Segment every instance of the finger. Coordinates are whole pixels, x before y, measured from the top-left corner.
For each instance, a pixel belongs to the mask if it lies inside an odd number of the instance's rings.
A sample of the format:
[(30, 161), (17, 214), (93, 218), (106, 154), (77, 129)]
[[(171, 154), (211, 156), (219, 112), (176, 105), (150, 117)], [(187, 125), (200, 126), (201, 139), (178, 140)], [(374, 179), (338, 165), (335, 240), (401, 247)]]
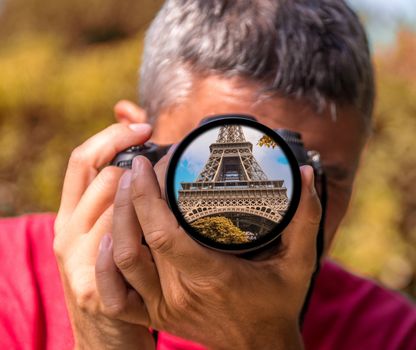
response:
[(165, 191), (166, 175), (169, 163), (175, 149), (176, 149), (176, 145), (172, 145), (166, 155), (161, 158), (156, 164), (154, 167), (154, 169), (160, 189), (162, 197), (163, 198), (165, 199)]
[(300, 202), (295, 215), (291, 222), (283, 234), (282, 242), (286, 257), (291, 260), (309, 267), (314, 268), (316, 261), (316, 242), (321, 216), (321, 207), (319, 199), (314, 186), (314, 175), (312, 167), (308, 166), (301, 166), (302, 184), (302, 188)]
[(141, 144), (147, 141), (151, 135), (151, 127), (147, 124), (134, 124), (129, 126), (117, 124), (116, 123), (95, 135), (74, 150), (71, 155), (65, 177), (60, 207), (58, 216), (61, 221), (66, 221), (75, 208), (86, 189), (90, 183), (96, 176), (100, 168), (112, 160), (117, 153), (135, 144)]
[[(112, 230), (113, 208), (113, 204), (111, 204), (102, 214), (97, 220), (87, 235), (84, 235), (80, 238), (84, 240), (83, 249), (85, 252), (83, 256), (85, 257), (85, 263), (90, 265), (94, 265), (96, 261), (97, 257), (98, 248), (104, 235)], [(71, 238), (63, 237), (61, 238), (69, 244), (72, 242)]]
[[(63, 233), (56, 232), (55, 236), (56, 250), (58, 246), (65, 250), (73, 243), (75, 237), (82, 238), (86, 244), (83, 244), (85, 262), (88, 264), (95, 264), (97, 253), (97, 249), (104, 234), (112, 230), (113, 208), (112, 200), (107, 202), (108, 206), (101, 203), (102, 208), (106, 207), (101, 214), (101, 210), (94, 210), (85, 203), (86, 210), (84, 211), (80, 210), (80, 215), (86, 215), (91, 216), (93, 211), (97, 216), (95, 223), (94, 219), (90, 219), (90, 224), (84, 224), (80, 219), (78, 214), (73, 214)], [(105, 202), (107, 199), (93, 198), (91, 195), (91, 203), (94, 199), (99, 202)], [(102, 194), (98, 191), (98, 198)], [(114, 198), (114, 193), (109, 197)], [(124, 169), (120, 169), (121, 173)], [(79, 210), (77, 206), (76, 211)]]
[(113, 260), (112, 249), (112, 239), (107, 233), (102, 239), (99, 247), (99, 251), (95, 267), (96, 286), (100, 299), (101, 306), (103, 313), (107, 316), (131, 323), (141, 324), (147, 326), (151, 323), (148, 315), (147, 310), (139, 294), (133, 290), (129, 289), (123, 277), (118, 270)]
[(113, 223), (113, 243), (114, 241), (113, 255), (115, 263), (121, 272), (134, 289), (138, 291), (148, 305), (160, 294), (161, 289), (157, 270), (150, 253), (147, 247), (142, 244), (142, 233), (130, 196), (131, 171), (127, 170), (123, 175), (120, 181), (114, 204)]
[(112, 166), (108, 166), (101, 170), (88, 187), (80, 200), (71, 217), (71, 222), (76, 226), (76, 230), (72, 230), (72, 232), (80, 234), (89, 232), (98, 219), (113, 202), (117, 190), (119, 179), (123, 173), (123, 169)]
[(220, 254), (202, 247), (189, 237), (179, 225), (175, 217), (162, 197), (156, 176), (149, 160), (144, 157), (140, 156), (134, 159), (133, 164), (132, 184), (131, 195), (135, 210), (146, 241), (149, 246), (154, 257), (160, 274), (165, 270), (163, 265), (172, 265), (182, 272), (193, 274), (198, 274), (205, 273), (211, 268), (218, 269), (221, 264), (222, 259)]
[(120, 123), (126, 124), (135, 123), (147, 123), (147, 116), (144, 110), (134, 103), (127, 100), (120, 100), (114, 107), (114, 111), (116, 120)]

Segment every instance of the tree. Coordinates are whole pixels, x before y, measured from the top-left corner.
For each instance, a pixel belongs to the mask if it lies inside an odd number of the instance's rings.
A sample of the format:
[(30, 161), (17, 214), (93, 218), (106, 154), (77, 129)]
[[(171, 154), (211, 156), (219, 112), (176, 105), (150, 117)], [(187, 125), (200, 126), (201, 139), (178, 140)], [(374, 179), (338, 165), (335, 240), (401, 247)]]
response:
[(201, 218), (197, 220), (191, 224), (198, 232), (207, 237), (217, 242), (222, 243), (230, 244), (235, 243), (247, 243), (250, 241), (248, 237), (241, 229), (234, 225), (232, 221), (228, 218), (221, 216), (216, 216), (214, 217), (207, 217)]
[(267, 135), (263, 135), (265, 136), (261, 137), (257, 144), (257, 145), (261, 147), (264, 146), (268, 148), (275, 148), (277, 145), (275, 141), (269, 136)]

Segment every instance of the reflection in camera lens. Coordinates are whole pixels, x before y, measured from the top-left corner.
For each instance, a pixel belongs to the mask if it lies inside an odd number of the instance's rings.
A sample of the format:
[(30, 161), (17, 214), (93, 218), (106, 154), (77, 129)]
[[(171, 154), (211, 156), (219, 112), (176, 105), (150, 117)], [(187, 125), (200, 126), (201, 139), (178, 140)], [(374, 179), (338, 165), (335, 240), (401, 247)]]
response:
[(233, 124), (227, 124), (209, 129), (194, 139), (183, 152), (176, 166), (174, 186), (177, 204), (186, 222), (201, 235), (219, 244), (243, 244), (254, 242), (273, 231), (284, 216), (288, 209), (292, 194), (293, 180), (291, 168), (288, 159), (275, 139), (261, 131), (249, 126)]

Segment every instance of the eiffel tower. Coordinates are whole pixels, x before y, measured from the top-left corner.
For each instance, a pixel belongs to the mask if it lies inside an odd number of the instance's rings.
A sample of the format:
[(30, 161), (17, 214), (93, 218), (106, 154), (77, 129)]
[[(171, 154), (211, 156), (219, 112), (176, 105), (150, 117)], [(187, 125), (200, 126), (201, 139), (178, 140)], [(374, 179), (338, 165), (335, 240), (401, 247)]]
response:
[(255, 239), (269, 232), (282, 218), (288, 207), (287, 191), (283, 180), (269, 180), (252, 154), (253, 146), (251, 142), (246, 141), (241, 125), (226, 125), (220, 127), (219, 133), (216, 142), (210, 145), (210, 156), (195, 182), (181, 182), (181, 188), (178, 192), (178, 206), (189, 224), (200, 218), (211, 216), (223, 216), (231, 219), (234, 224), (249, 235), (251, 239)]

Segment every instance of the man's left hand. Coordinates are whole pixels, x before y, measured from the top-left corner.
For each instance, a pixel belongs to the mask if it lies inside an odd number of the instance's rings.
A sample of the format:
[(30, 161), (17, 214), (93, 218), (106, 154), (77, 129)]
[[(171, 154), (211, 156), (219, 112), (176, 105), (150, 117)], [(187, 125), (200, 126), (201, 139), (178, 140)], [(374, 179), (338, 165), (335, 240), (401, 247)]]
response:
[[(313, 185), (313, 172), (311, 167), (302, 167), (302, 193), (299, 207), (292, 221), (283, 233), (279, 251), (263, 260), (249, 260), (207, 249), (191, 239), (181, 227), (165, 201), (162, 190), (168, 157), (163, 158), (154, 169), (146, 158), (138, 157), (134, 159), (130, 188), (119, 189), (115, 202), (114, 217), (118, 219), (113, 224), (114, 261), (128, 282), (143, 298), (150, 317), (151, 327), (203, 344), (211, 348), (266, 349), (301, 349), (302, 345), (298, 324), (299, 316), (316, 262), (315, 242), (321, 215), (320, 203)], [(140, 249), (140, 235), (144, 236), (154, 260), (154, 264), (149, 260), (148, 251)]]

